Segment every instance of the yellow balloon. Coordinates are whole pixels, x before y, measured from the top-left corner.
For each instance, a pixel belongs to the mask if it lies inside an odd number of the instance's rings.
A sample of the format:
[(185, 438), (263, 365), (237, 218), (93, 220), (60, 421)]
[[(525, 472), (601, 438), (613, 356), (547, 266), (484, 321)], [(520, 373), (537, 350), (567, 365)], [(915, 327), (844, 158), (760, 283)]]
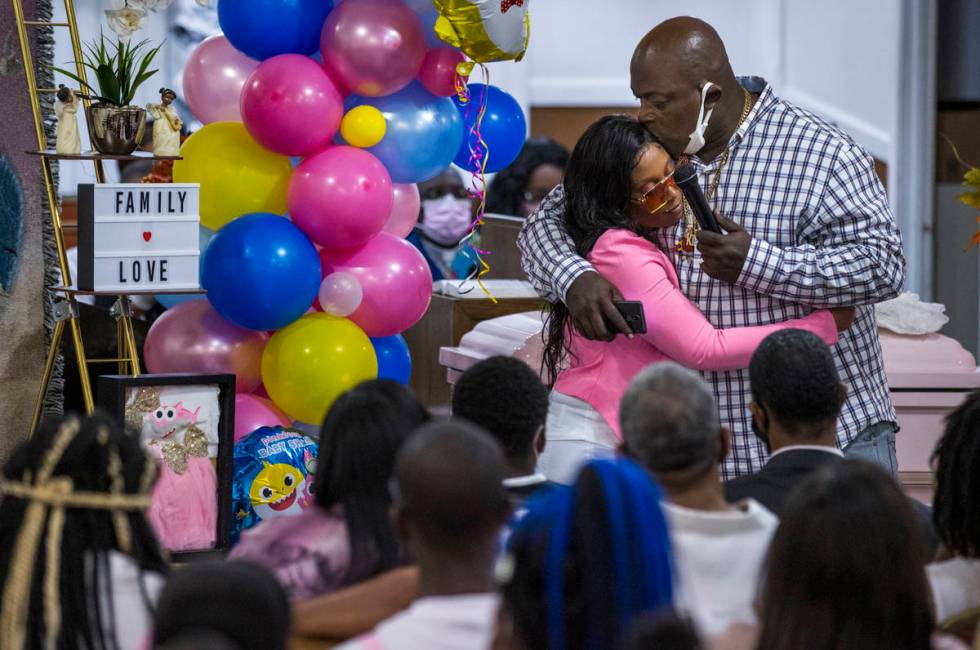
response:
[(312, 424), (320, 424), (329, 408), (338, 396), (363, 381), (377, 377), (377, 359), (370, 339), (359, 327), (348, 319), (335, 317), (324, 313), (307, 314), (274, 334), (266, 345), (262, 358), (261, 369), (264, 386), (275, 404), (293, 419)]
[(288, 157), (273, 153), (260, 146), (248, 133), (241, 122), (215, 122), (206, 125), (187, 139), (180, 148), (180, 155), (184, 158), (175, 162), (173, 170), (174, 183), (200, 183), (200, 213), (202, 226), (215, 230), (243, 214), (258, 212), (281, 214), (286, 212), (286, 196), (292, 168)]
[(386, 132), (386, 121), (382, 113), (376, 107), (363, 105), (352, 109), (343, 117), (340, 129), (342, 138), (349, 144), (356, 147), (366, 148), (378, 144), (383, 138)]

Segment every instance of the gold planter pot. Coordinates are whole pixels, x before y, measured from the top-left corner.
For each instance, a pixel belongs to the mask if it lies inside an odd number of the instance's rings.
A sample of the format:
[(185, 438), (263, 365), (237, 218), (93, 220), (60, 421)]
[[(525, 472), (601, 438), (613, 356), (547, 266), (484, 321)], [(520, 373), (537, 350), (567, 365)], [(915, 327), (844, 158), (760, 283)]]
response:
[(130, 155), (138, 146), (142, 140), (146, 124), (146, 110), (140, 107), (132, 106), (119, 107), (111, 104), (98, 103), (90, 105), (86, 113), (88, 128), (97, 151), (104, 154), (119, 155)]

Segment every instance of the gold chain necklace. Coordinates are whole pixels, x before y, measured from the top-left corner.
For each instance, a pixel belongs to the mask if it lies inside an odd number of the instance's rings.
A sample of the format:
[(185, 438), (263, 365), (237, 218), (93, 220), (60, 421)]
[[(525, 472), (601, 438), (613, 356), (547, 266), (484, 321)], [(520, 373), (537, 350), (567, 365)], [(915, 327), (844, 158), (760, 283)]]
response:
[[(681, 258), (691, 258), (697, 244), (697, 234), (700, 228), (686, 199), (682, 196), (685, 224), (685, 229), (681, 238), (677, 240), (676, 249)], [(705, 194), (705, 198), (710, 201), (715, 194), (719, 185), (722, 171), (729, 160), (731, 143), (729, 141), (722, 154), (716, 171), (708, 190)], [(739, 129), (747, 117), (752, 107), (752, 98), (749, 92), (743, 88), (744, 100), (743, 109), (735, 130)]]

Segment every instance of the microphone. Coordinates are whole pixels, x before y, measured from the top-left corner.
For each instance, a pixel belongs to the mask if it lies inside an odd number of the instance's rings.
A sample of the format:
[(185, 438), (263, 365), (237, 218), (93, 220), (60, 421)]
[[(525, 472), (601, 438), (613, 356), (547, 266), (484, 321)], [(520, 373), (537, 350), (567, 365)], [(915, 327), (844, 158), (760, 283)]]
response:
[(674, 174), (674, 182), (681, 190), (697, 221), (702, 229), (722, 234), (722, 231), (700, 187), (694, 166), (689, 164), (684, 164), (676, 168)]

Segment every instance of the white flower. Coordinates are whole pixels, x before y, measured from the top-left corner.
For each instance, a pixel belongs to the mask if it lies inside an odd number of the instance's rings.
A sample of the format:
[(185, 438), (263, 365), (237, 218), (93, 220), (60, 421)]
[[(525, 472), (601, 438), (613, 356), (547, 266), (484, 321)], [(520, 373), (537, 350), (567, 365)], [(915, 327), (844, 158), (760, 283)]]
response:
[(142, 27), (142, 22), (146, 15), (145, 10), (125, 7), (124, 8), (112, 10), (105, 10), (107, 20), (109, 28), (121, 37), (126, 38)]

